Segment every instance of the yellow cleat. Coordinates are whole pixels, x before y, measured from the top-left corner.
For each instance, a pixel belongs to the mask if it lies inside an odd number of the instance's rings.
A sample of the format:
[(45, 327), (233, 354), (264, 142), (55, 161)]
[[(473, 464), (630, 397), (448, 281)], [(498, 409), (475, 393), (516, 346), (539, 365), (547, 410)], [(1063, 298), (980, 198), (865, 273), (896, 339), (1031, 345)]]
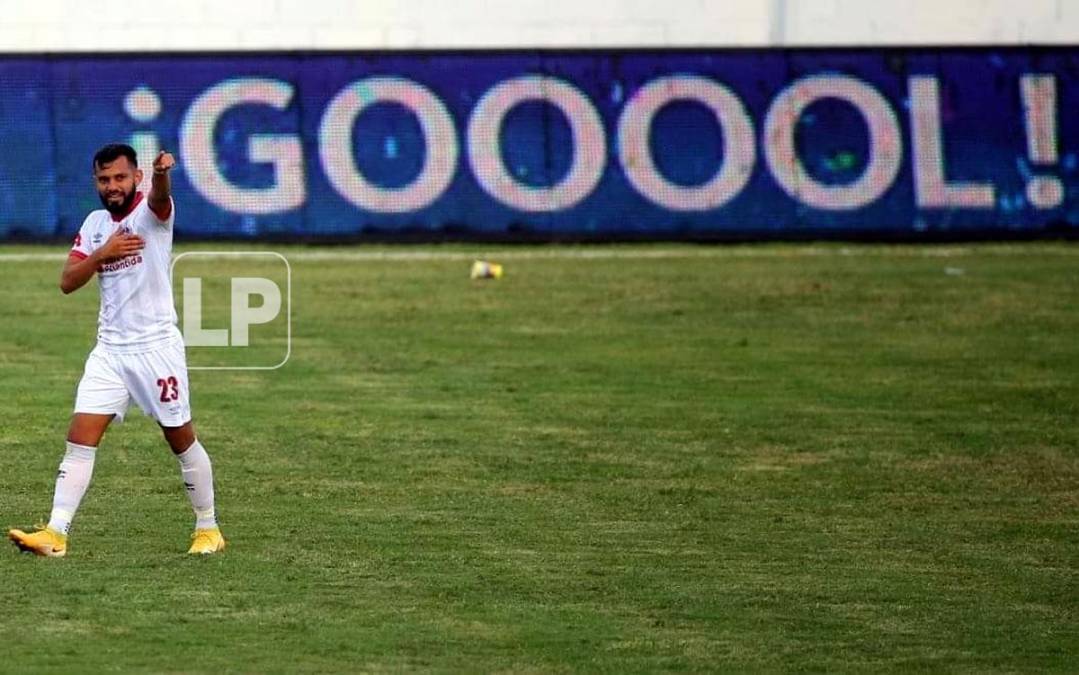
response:
[(207, 555), (219, 552), (225, 550), (226, 542), (218, 528), (209, 528), (207, 529), (196, 529), (192, 536), (192, 544), (188, 551), (188, 554)]
[(44, 527), (32, 533), (27, 533), (21, 530), (13, 529), (8, 532), (8, 537), (20, 550), (33, 553), (39, 556), (50, 557), (62, 557), (66, 555), (66, 536), (48, 527)]

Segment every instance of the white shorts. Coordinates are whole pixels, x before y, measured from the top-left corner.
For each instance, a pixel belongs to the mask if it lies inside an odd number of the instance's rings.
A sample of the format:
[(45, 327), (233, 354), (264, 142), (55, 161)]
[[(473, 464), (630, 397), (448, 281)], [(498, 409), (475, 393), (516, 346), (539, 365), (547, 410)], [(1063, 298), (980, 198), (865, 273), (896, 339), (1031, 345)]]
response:
[(177, 340), (153, 351), (129, 354), (106, 351), (100, 344), (93, 349), (87, 360), (83, 376), (78, 385), (74, 413), (115, 414), (118, 421), (122, 421), (132, 399), (149, 416), (154, 418), (162, 427), (180, 427), (191, 420), (191, 415), (185, 351), (182, 341)]

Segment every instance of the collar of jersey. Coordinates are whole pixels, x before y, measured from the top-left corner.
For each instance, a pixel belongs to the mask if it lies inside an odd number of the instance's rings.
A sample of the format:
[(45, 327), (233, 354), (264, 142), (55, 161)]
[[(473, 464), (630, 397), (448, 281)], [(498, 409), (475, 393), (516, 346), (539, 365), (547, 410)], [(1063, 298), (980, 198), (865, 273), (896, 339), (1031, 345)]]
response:
[(129, 208), (123, 215), (117, 215), (110, 212), (110, 216), (113, 222), (120, 222), (125, 218), (132, 213), (142, 200), (144, 196), (140, 190), (136, 195)]

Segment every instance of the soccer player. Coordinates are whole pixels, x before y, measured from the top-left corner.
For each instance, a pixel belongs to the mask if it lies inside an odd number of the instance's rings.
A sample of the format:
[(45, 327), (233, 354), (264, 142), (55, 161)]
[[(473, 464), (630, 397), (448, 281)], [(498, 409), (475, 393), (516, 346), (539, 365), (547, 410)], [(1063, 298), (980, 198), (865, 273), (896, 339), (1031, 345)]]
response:
[(209, 456), (196, 437), (191, 416), (185, 354), (172, 297), (170, 267), (175, 214), (169, 172), (176, 165), (172, 155), (162, 150), (154, 160), (151, 188), (147, 196), (137, 189), (143, 179), (134, 149), (124, 144), (109, 144), (97, 152), (93, 159), (93, 175), (104, 210), (92, 211), (82, 224), (63, 270), (60, 287), (66, 295), (84, 286), (96, 273), (99, 278), (101, 304), (96, 347), (89, 354), (78, 389), (65, 451), (56, 480), (52, 511), (47, 526), (32, 533), (12, 529), (7, 535), (19, 548), (42, 556), (59, 557), (66, 555), (68, 530), (91, 479), (97, 448), (111, 421), (123, 418), (132, 399), (161, 426), (165, 438), (178, 459), (183, 481), (197, 518), (189, 554), (211, 554), (223, 550), (226, 544), (216, 522), (212, 470)]

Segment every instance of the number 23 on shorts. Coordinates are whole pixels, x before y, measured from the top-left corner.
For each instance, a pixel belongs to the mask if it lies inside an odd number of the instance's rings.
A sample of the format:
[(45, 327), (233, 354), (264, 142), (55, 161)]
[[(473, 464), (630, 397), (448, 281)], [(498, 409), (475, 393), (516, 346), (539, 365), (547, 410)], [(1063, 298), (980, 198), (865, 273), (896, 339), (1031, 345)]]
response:
[(160, 401), (163, 402), (177, 401), (179, 397), (179, 384), (176, 376), (169, 376), (166, 378), (159, 378), (156, 385), (161, 388)]

